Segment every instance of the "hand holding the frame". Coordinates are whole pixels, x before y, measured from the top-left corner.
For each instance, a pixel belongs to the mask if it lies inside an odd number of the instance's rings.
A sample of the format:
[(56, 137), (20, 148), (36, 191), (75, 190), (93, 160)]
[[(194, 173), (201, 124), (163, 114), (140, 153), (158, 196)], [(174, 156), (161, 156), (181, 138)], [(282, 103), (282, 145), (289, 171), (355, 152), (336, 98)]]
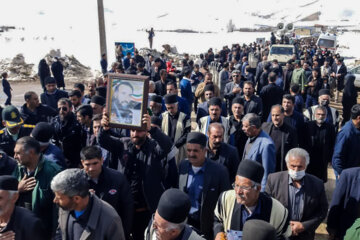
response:
[(104, 110), (101, 121), (101, 125), (105, 131), (108, 131), (110, 129), (109, 124), (109, 119), (108, 115)]
[(142, 122), (143, 120), (143, 123), (146, 127), (146, 131), (150, 131), (151, 129), (151, 118), (149, 114), (144, 114), (143, 117)]

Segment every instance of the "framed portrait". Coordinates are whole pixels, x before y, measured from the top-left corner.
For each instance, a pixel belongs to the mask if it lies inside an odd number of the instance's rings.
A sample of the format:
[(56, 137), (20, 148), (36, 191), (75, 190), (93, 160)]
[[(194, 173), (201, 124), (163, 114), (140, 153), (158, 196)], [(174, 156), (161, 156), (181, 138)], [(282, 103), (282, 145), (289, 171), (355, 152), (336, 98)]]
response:
[(127, 56), (125, 55), (129, 52), (131, 53), (131, 57), (134, 57), (135, 45), (135, 43), (129, 42), (115, 42), (115, 53), (117, 58), (122, 55), (122, 57)]
[(138, 130), (147, 128), (142, 122), (143, 114), (147, 113), (148, 93), (148, 77), (135, 75), (121, 74), (109, 74), (109, 81), (107, 87), (107, 92), (106, 107), (109, 115), (110, 127), (124, 128)]

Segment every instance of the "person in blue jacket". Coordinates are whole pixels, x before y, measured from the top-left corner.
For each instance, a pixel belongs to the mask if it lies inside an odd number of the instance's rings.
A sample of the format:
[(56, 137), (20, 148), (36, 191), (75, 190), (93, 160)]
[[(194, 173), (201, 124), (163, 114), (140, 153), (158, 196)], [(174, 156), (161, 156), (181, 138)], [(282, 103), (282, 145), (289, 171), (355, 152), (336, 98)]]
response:
[(193, 100), (193, 96), (190, 76), (191, 78), (192, 71), (190, 68), (186, 67), (185, 66), (183, 73), (184, 71), (184, 76), (180, 83), (181, 96), (187, 100), (189, 107), (190, 110), (192, 105)]
[(360, 200), (360, 193), (359, 189), (360, 181), (360, 167), (354, 167), (342, 171), (341, 176), (333, 194), (329, 212), (327, 220), (327, 230), (329, 234), (329, 239), (343, 239), (347, 229), (351, 227), (355, 221), (359, 216), (358, 212)]
[(276, 166), (276, 154), (275, 145), (273, 141), (269, 135), (261, 129), (261, 118), (257, 115), (253, 113), (248, 113), (243, 117), (242, 122), (242, 130), (248, 137), (244, 150), (242, 160), (247, 159), (255, 161), (261, 163), (264, 169), (264, 175), (261, 184), (261, 191), (264, 191), (266, 186), (267, 178), (269, 174), (275, 172)]
[(351, 120), (348, 121), (340, 131), (337, 136), (333, 155), (332, 160), (332, 166), (334, 170), (337, 181), (339, 176), (343, 170), (348, 168), (360, 166), (360, 155), (357, 153), (360, 148), (360, 104), (355, 104), (351, 109)]

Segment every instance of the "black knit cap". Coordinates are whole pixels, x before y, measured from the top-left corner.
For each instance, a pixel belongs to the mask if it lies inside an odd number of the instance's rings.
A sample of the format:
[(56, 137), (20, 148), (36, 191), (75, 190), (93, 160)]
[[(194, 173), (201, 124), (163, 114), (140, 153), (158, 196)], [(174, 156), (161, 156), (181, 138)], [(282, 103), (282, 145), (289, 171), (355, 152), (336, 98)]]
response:
[(106, 102), (105, 98), (104, 98), (101, 96), (96, 95), (91, 98), (91, 103), (93, 103), (103, 106), (105, 105), (105, 100)]
[(323, 89), (319, 90), (319, 96), (325, 95), (329, 95), (330, 97), (331, 93), (330, 95), (330, 90), (328, 89)]
[(247, 178), (251, 180), (256, 183), (260, 184), (262, 180), (264, 173), (264, 169), (262, 165), (258, 162), (254, 160), (245, 159), (240, 162), (237, 172), (237, 175), (242, 177)]
[(150, 99), (150, 101), (152, 101), (158, 103), (162, 103), (162, 97), (158, 95), (152, 95)]
[(209, 91), (215, 92), (213, 91), (215, 91), (214, 86), (213, 84), (207, 84), (206, 86), (205, 84), (204, 91), (204, 92)]
[(237, 104), (235, 103), (240, 104), (244, 106), (244, 101), (241, 97), (237, 97), (233, 99), (232, 104)]
[(164, 96), (164, 100), (165, 104), (173, 104), (178, 102), (177, 99), (177, 95), (175, 94), (168, 94)]
[(54, 127), (50, 124), (46, 122), (39, 122), (39, 124), (38, 122), (33, 130), (32, 129), (31, 135), (33, 138), (40, 142), (46, 143), (47, 142), (53, 137), (54, 131)]
[(210, 106), (208, 107), (216, 105), (220, 107), (221, 109), (222, 105), (222, 102), (220, 98), (218, 97), (212, 97), (209, 101), (208, 105)]
[(256, 219), (250, 219), (245, 222), (243, 229), (243, 235), (242, 240), (275, 240), (276, 238), (276, 231), (274, 227), (269, 223), (265, 221)]
[(17, 191), (18, 189), (18, 181), (15, 177), (8, 175), (2, 175), (4, 176), (0, 176), (0, 190), (13, 191)]
[(206, 146), (207, 139), (206, 135), (202, 134), (204, 133), (196, 132), (190, 132), (187, 136), (187, 140), (186, 142), (188, 143), (199, 144), (204, 147)]
[(158, 214), (167, 221), (176, 224), (181, 223), (185, 221), (189, 213), (191, 207), (191, 203), (189, 198), (187, 194), (178, 189), (176, 189), (172, 188), (165, 191), (160, 198), (157, 210)]

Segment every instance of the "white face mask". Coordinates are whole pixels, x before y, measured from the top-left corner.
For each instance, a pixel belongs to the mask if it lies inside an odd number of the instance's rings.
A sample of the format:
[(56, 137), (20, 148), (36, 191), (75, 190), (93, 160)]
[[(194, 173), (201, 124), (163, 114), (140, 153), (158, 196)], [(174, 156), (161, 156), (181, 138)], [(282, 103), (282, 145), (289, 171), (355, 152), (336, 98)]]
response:
[(299, 171), (297, 171), (290, 169), (288, 171), (289, 176), (294, 180), (301, 180), (305, 175), (305, 170)]

